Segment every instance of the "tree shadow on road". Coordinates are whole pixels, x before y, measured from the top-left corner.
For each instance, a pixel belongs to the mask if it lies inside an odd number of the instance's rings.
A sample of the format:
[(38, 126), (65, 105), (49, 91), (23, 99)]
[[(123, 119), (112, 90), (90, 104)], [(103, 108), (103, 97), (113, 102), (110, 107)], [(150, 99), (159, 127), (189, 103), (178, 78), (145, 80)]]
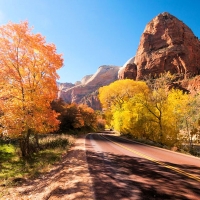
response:
[[(156, 163), (138, 157), (126, 156), (108, 152), (106, 153), (98, 152), (94, 152), (92, 145), (86, 144), (87, 149), (86, 153), (88, 164), (87, 164), (85, 156), (85, 151), (83, 147), (84, 141), (76, 144), (76, 148), (71, 150), (68, 154), (64, 156), (62, 162), (58, 163), (49, 173), (44, 174), (37, 179), (28, 181), (23, 187), (14, 188), (13, 195), (15, 197), (8, 199), (16, 199), (16, 192), (20, 194), (21, 199), (30, 199), (53, 200), (60, 199), (90, 200), (94, 199), (99, 200), (118, 200), (123, 199), (160, 200), (171, 199), (175, 200), (194, 199), (200, 199), (199, 182), (196, 181), (188, 177), (161, 166)], [(188, 169), (190, 173), (196, 173), (197, 176), (200, 173), (199, 169), (189, 165), (184, 165), (180, 166), (176, 165), (177, 168)], [(92, 178), (92, 182), (89, 176), (88, 167)], [(93, 186), (95, 197), (91, 191)], [(164, 163), (172, 166), (172, 163)]]
[[(187, 199), (200, 199), (199, 182), (188, 177), (184, 175), (153, 162), (143, 158), (120, 155), (115, 155), (117, 154), (107, 152), (107, 153), (98, 152), (98, 153), (92, 151), (92, 147), (88, 144), (87, 158), (89, 165), (90, 174), (92, 175), (95, 192), (96, 200), (102, 200), (137, 199), (145, 200), (148, 199), (153, 200), (178, 199), (182, 200)], [(199, 168), (193, 166), (187, 165), (176, 165), (176, 167), (181, 168), (186, 168), (192, 173), (199, 175)], [(167, 165), (174, 165), (171, 163), (164, 163)]]

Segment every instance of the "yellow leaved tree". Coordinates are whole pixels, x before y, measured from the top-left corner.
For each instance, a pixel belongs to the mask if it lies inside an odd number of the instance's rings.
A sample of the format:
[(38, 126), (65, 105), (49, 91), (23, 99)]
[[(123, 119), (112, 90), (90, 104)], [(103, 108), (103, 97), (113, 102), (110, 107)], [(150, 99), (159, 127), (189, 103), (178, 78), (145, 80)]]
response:
[(29, 139), (31, 135), (37, 136), (38, 133), (45, 133), (53, 131), (57, 129), (59, 123), (56, 112), (51, 109), (50, 104), (57, 96), (57, 89), (56, 80), (58, 77), (56, 71), (63, 66), (63, 60), (61, 55), (56, 53), (56, 48), (54, 44), (47, 44), (44, 37), (39, 34), (33, 34), (27, 23), (29, 22), (22, 22), (18, 24), (9, 23), (0, 27), (0, 104), (1, 114), (0, 121), (2, 134), (11, 137), (19, 138), (22, 156), (28, 156), (30, 153)]
[(124, 79), (126, 80), (119, 80), (114, 82), (107, 86), (101, 87), (99, 90), (99, 98), (103, 108), (104, 112), (106, 115), (108, 123), (109, 124), (115, 128), (113, 129), (120, 131), (124, 131), (128, 129), (128, 125), (130, 121), (130, 117), (134, 113), (130, 113), (130, 109), (127, 108), (128, 103), (130, 99), (139, 94), (146, 95), (149, 91), (149, 89), (145, 82), (140, 81), (136, 81), (128, 79)]

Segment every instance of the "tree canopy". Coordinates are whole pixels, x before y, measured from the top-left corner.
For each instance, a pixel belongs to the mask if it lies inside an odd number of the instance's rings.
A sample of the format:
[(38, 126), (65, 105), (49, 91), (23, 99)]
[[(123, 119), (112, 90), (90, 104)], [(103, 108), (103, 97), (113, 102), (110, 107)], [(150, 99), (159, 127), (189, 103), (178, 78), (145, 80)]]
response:
[(0, 100), (1, 118), (0, 116), (1, 131), (9, 137), (19, 137), (24, 139), (29, 137), (30, 133), (44, 133), (56, 130), (57, 129), (59, 122), (56, 118), (57, 116), (56, 112), (52, 110), (50, 104), (57, 96), (57, 90), (56, 79), (59, 77), (56, 71), (57, 70), (62, 67), (63, 63), (62, 55), (56, 53), (56, 48), (54, 44), (47, 44), (44, 37), (40, 34), (36, 34), (32, 33), (32, 29), (28, 27), (28, 22), (22, 22), (18, 24), (9, 23), (0, 27), (0, 69)]
[(168, 73), (165, 73), (161, 77), (154, 80), (146, 80), (147, 84), (143, 81), (137, 81), (125, 79), (126, 80), (119, 80), (107, 86), (101, 87), (99, 90), (99, 97), (108, 125), (123, 134), (129, 134), (136, 138), (142, 138), (157, 142), (163, 145), (171, 146), (178, 145), (182, 142), (183, 137), (192, 144), (193, 137), (197, 137), (200, 131), (199, 126), (200, 117), (199, 112), (200, 104), (199, 95), (193, 96), (176, 89), (169, 89), (170, 79), (175, 78)]

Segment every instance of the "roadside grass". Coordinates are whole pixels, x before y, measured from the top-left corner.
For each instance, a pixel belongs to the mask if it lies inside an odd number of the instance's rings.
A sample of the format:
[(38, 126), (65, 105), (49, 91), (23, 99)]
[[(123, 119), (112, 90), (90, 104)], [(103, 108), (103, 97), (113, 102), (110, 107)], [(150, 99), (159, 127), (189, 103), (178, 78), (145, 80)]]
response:
[[(17, 143), (11, 142), (7, 145), (5, 141), (0, 141), (0, 186), (11, 186), (18, 185), (25, 181), (26, 179), (30, 178), (34, 178), (38, 176), (43, 173), (50, 171), (52, 165), (59, 161), (60, 161), (61, 157), (66, 153), (69, 148), (74, 142), (75, 138), (72, 136), (65, 134), (50, 134), (44, 135), (39, 137), (40, 151), (34, 153), (31, 157), (27, 159), (23, 159), (20, 155), (20, 151), (19, 147)], [(0, 196), (1, 198), (1, 193)]]

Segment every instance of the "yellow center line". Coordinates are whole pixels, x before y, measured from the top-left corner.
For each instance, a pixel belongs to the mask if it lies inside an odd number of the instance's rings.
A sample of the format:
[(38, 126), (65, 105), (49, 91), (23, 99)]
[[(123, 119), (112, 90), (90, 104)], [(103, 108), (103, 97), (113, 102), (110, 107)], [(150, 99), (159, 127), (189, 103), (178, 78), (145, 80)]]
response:
[(186, 172), (176, 167), (171, 166), (164, 163), (156, 160), (144, 154), (134, 150), (118, 143), (113, 141), (114, 140), (109, 139), (102, 135), (100, 135), (100, 136), (109, 141), (113, 143), (118, 146), (122, 147), (122, 148), (127, 150), (140, 156), (147, 159), (160, 165), (167, 168), (177, 172), (193, 179), (199, 182), (200, 182), (200, 178), (199, 177)]

